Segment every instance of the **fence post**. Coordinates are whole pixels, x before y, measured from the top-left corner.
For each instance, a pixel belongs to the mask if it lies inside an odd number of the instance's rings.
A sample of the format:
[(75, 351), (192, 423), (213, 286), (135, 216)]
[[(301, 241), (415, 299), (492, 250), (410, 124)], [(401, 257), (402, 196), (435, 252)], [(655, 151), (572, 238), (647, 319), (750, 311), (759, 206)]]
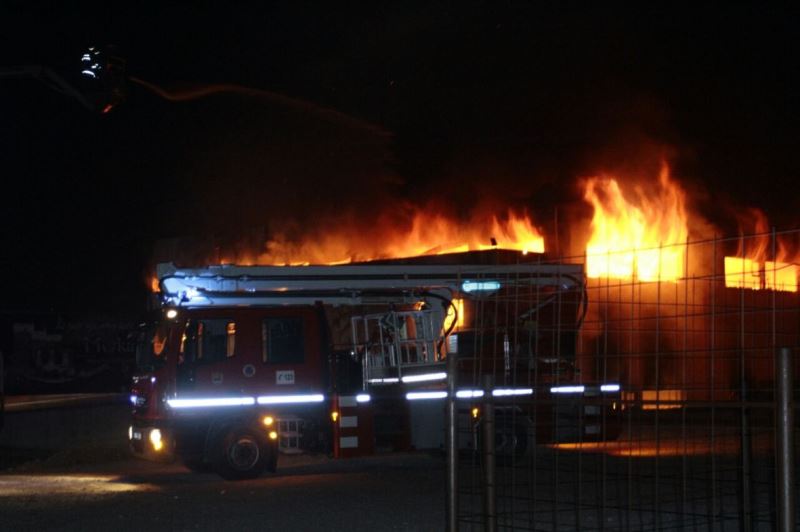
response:
[(493, 375), (482, 375), (482, 386), (484, 393), (482, 420), (482, 440), (483, 446), (482, 455), (484, 478), (484, 499), (483, 503), (484, 515), (484, 531), (489, 532), (495, 532), (497, 528), (496, 498), (495, 423), (495, 415), (492, 392), (493, 384)]
[(776, 464), (778, 491), (778, 531), (795, 531), (794, 470), (794, 447), (793, 443), (794, 423), (792, 377), (792, 349), (784, 347), (779, 350), (776, 363), (776, 423), (777, 449)]
[(0, 350), (0, 430), (2, 430), (4, 423), (4, 405), (5, 398), (4, 381), (5, 377), (4, 370), (4, 356), (2, 350)]
[(450, 532), (458, 532), (458, 434), (457, 429), (458, 415), (456, 399), (458, 365), (457, 364), (457, 353), (448, 353), (446, 361), (447, 373), (446, 421), (447, 425), (446, 436), (447, 472), (446, 530)]
[(740, 483), (741, 497), (741, 504), (740, 515), (741, 523), (740, 530), (743, 532), (750, 532), (752, 529), (752, 498), (751, 494), (752, 472), (752, 451), (751, 436), (749, 422), (749, 414), (747, 404), (747, 398), (745, 386), (745, 379), (741, 379), (743, 388), (741, 396), (742, 405), (740, 411), (740, 425), (741, 473)]

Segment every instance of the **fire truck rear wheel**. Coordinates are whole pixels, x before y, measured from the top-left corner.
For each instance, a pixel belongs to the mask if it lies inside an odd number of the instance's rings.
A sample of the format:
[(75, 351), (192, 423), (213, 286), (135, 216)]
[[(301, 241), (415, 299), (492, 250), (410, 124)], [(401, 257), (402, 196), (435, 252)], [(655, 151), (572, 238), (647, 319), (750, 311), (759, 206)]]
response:
[(264, 434), (257, 429), (242, 425), (233, 427), (223, 432), (218, 442), (213, 461), (214, 470), (222, 477), (229, 480), (239, 480), (257, 478), (272, 464), (272, 452)]

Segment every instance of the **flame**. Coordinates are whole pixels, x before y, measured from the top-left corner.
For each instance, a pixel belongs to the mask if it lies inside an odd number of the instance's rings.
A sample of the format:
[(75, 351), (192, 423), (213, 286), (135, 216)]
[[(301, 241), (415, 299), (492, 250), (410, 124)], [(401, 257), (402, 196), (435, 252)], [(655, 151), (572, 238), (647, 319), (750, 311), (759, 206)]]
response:
[(440, 213), (414, 212), (409, 225), (403, 229), (393, 227), (389, 230), (353, 231), (348, 226), (336, 227), (317, 235), (296, 241), (284, 234), (277, 235), (266, 244), (267, 252), (257, 258), (257, 263), (280, 265), (341, 264), (362, 261), (432, 255), (491, 249), (520, 250), (523, 254), (544, 252), (544, 239), (527, 215), (518, 215), (510, 211), (502, 219), (496, 215), (473, 218), (467, 221), (454, 220)]
[(751, 219), (752, 227), (755, 234), (750, 237), (740, 239), (737, 255), (724, 257), (725, 287), (758, 290), (766, 289), (771, 290), (793, 292), (798, 292), (798, 274), (800, 270), (796, 263), (798, 259), (790, 257), (787, 244), (776, 237), (776, 260), (766, 260), (771, 255), (770, 246), (772, 237), (769, 233), (769, 225), (766, 215), (758, 209), (750, 209), (747, 213)]
[(464, 300), (460, 298), (454, 298), (451, 302), (453, 306), (449, 306), (444, 320), (442, 329), (446, 332), (450, 330), (451, 326), (455, 325), (453, 329), (455, 331), (464, 327), (465, 321)]
[(587, 262), (587, 277), (594, 278), (636, 279), (640, 281), (675, 281), (683, 274), (685, 255), (684, 245), (688, 236), (688, 222), (684, 193), (677, 184), (671, 181), (667, 165), (663, 164), (660, 172), (657, 191), (654, 195), (647, 194), (642, 187), (636, 187), (635, 194), (626, 196), (615, 177), (594, 177), (585, 181), (584, 199), (595, 208), (591, 225), (592, 233), (586, 246)]

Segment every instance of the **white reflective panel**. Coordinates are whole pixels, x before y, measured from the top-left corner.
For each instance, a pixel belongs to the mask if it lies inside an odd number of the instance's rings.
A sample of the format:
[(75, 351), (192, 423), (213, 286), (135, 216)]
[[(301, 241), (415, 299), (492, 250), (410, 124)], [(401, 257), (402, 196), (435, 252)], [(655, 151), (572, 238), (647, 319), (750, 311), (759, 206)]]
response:
[(440, 380), (443, 380), (447, 378), (447, 374), (443, 372), (435, 373), (413, 375), (402, 376), (402, 381), (405, 383), (420, 382)]
[(501, 286), (500, 282), (496, 281), (465, 281), (462, 285), (462, 290), (467, 293), (476, 292), (482, 292), (495, 291), (499, 290)]
[(259, 404), (284, 404), (307, 403), (315, 403), (324, 401), (324, 396), (321, 394), (308, 394), (304, 395), (286, 395), (264, 396), (259, 396), (257, 400)]
[(372, 379), (368, 379), (368, 383), (373, 384), (382, 384), (399, 383), (401, 379), (397, 378), (376, 378)]
[(602, 392), (616, 392), (620, 390), (620, 385), (618, 384), (605, 384), (600, 386)]
[(195, 408), (208, 407), (231, 406), (247, 406), (256, 404), (254, 397), (227, 397), (225, 398), (202, 398), (180, 399), (170, 399), (167, 401), (170, 407), (175, 408)]
[(484, 396), (484, 390), (458, 390), (455, 395), (459, 398), (478, 398)]
[(356, 395), (356, 401), (359, 403), (369, 402), (371, 400), (371, 396), (368, 394), (360, 394)]
[(91, 70), (82, 70), (82, 72), (81, 73), (86, 76), (93, 77), (91, 78), (96, 78), (96, 74)]
[(510, 396), (527, 395), (532, 395), (534, 390), (530, 388), (508, 389), (504, 388), (502, 389), (493, 389), (492, 395), (496, 397)]
[(582, 393), (585, 391), (585, 387), (581, 385), (576, 386), (563, 386), (553, 387), (550, 389), (551, 393)]
[(441, 399), (447, 397), (447, 391), (429, 391), (427, 392), (410, 392), (406, 394), (407, 400), (412, 400), (435, 399)]

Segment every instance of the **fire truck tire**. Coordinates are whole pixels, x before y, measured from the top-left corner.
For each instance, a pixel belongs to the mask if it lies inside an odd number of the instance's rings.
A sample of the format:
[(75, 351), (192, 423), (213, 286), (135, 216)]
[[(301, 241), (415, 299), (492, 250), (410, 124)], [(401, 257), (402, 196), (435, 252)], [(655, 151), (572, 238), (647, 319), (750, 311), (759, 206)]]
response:
[(240, 480), (257, 478), (271, 465), (273, 453), (263, 432), (247, 425), (235, 425), (222, 432), (213, 453), (211, 462), (215, 472), (227, 480)]
[[(535, 445), (535, 430), (528, 418), (522, 415), (512, 416), (497, 412), (495, 419), (495, 459), (498, 465), (505, 466), (511, 463), (520, 463), (526, 460)], [(483, 438), (482, 427), (477, 426), (477, 443), (476, 452), (481, 453), (483, 448)]]

